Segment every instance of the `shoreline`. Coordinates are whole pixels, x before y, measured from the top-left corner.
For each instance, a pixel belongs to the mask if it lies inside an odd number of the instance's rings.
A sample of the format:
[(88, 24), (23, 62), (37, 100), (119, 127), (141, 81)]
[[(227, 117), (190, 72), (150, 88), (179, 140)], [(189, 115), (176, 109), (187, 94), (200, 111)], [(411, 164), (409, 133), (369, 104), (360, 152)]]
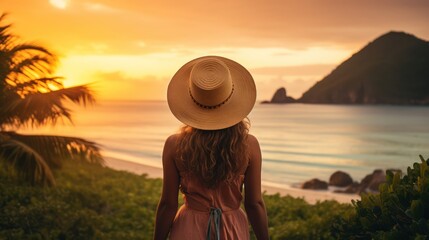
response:
[[(315, 204), (319, 201), (332, 200), (342, 203), (351, 203), (352, 200), (359, 200), (361, 196), (354, 194), (347, 194), (335, 193), (328, 191), (323, 190), (318, 191), (314, 190), (306, 190), (289, 186), (282, 187), (272, 186), (262, 183), (261, 187), (263, 192), (270, 195), (279, 193), (282, 197), (283, 196), (289, 195), (295, 198), (302, 198), (311, 204)], [(136, 174), (140, 175), (145, 173), (150, 178), (162, 178), (163, 173), (162, 168), (155, 167), (143, 164), (120, 159), (109, 157), (105, 157), (105, 166), (115, 170), (125, 171)]]

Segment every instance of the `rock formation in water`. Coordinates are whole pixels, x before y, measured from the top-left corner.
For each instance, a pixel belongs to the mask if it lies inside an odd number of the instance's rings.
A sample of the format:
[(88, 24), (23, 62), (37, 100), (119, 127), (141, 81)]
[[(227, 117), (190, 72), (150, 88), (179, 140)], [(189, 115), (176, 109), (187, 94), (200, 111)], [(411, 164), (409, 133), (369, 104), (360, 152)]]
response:
[[(339, 193), (358, 194), (372, 192), (378, 192), (379, 185), (386, 182), (386, 175), (384, 171), (380, 169), (375, 169), (372, 173), (367, 175), (362, 179), (360, 183), (353, 180), (349, 174), (345, 172), (339, 171), (334, 172), (330, 177), (329, 181), (329, 185), (325, 181), (315, 178), (310, 180), (303, 183), (301, 187), (302, 189), (323, 190), (328, 190), (330, 185), (337, 188), (334, 192)], [(388, 171), (397, 172), (402, 172), (398, 169), (388, 169)]]
[(345, 187), (351, 185), (353, 182), (353, 180), (349, 174), (342, 171), (336, 171), (336, 172), (332, 174), (329, 180), (329, 185), (334, 186), (341, 187)]
[(297, 101), (294, 98), (287, 96), (287, 92), (285, 88), (283, 87), (277, 90), (273, 96), (270, 101), (264, 101), (261, 103), (271, 103), (278, 104), (289, 103), (293, 103)]
[(316, 178), (310, 180), (305, 182), (302, 186), (303, 189), (321, 190), (327, 190), (328, 188), (328, 183), (325, 181), (320, 180)]

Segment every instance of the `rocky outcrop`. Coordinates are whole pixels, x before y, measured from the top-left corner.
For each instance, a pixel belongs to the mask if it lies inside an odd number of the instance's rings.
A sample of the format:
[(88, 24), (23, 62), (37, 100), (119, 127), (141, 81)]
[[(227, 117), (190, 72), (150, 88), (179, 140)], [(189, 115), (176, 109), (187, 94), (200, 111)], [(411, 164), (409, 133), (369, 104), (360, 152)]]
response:
[(386, 181), (386, 176), (383, 170), (379, 169), (375, 169), (372, 173), (367, 175), (362, 179), (360, 183), (356, 182), (353, 183), (343, 190), (337, 190), (334, 192), (341, 193), (356, 193), (358, 194), (370, 192), (378, 192), (379, 186)]
[(287, 96), (287, 92), (285, 88), (283, 87), (277, 90), (273, 96), (270, 101), (264, 101), (260, 103), (272, 103), (276, 104), (293, 103), (297, 101), (294, 98)]
[(360, 184), (357, 182), (353, 182), (353, 183), (346, 187), (346, 189), (342, 190), (337, 190), (333, 192), (340, 193), (355, 194), (360, 192)]
[(342, 171), (336, 171), (336, 172), (332, 174), (329, 180), (329, 185), (339, 187), (345, 187), (351, 185), (353, 182), (353, 180), (349, 174)]
[(384, 172), (380, 169), (377, 169), (371, 174), (365, 176), (362, 180), (360, 184), (360, 192), (374, 191), (378, 191), (378, 188), (380, 184), (385, 182), (386, 180), (386, 176)]
[[(353, 180), (349, 174), (345, 172), (341, 171), (337, 171), (332, 174), (329, 180), (329, 186), (335, 187), (341, 189), (337, 189), (333, 192), (339, 193), (358, 194), (370, 192), (378, 192), (379, 185), (386, 182), (386, 175), (384, 171), (380, 169), (376, 169), (372, 173), (367, 175), (362, 179), (360, 183)], [(324, 181), (317, 179), (313, 179), (304, 183), (302, 186), (303, 189), (308, 189), (319, 190), (328, 189), (328, 183)], [(391, 171), (394, 173), (398, 172), (401, 173), (401, 170), (395, 169), (390, 169), (387, 171)]]
[(304, 183), (302, 186), (303, 189), (321, 190), (327, 190), (328, 188), (328, 183), (325, 181), (320, 180), (316, 178), (314, 178)]

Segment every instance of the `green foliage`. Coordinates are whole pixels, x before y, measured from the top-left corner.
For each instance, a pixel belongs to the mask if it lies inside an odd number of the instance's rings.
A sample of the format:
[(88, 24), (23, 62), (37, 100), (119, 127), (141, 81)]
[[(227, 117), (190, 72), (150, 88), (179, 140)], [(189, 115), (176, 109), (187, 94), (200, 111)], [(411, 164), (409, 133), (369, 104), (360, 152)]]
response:
[(319, 202), (313, 205), (308, 203), (304, 200), (299, 198), (295, 198), (288, 196), (282, 197), (278, 194), (274, 195), (264, 195), (264, 200), (267, 208), (267, 212), (269, 219), (269, 230), (271, 239), (333, 239), (330, 230), (333, 220), (352, 213), (353, 210), (350, 204), (341, 204), (335, 201), (327, 201)]
[(402, 178), (399, 172), (395, 173), (388, 171), (386, 178), (387, 182), (379, 187), (380, 194), (371, 194), (362, 196), (362, 201), (352, 202), (356, 210), (356, 214), (347, 218), (340, 219), (334, 226), (334, 231), (339, 239), (429, 239), (429, 159), (425, 160), (420, 155), (421, 163), (414, 163), (413, 168), (408, 167), (406, 175)]
[[(82, 162), (77, 163), (65, 162), (63, 169), (54, 171), (57, 182), (56, 188), (46, 188), (30, 186), (27, 182), (17, 183), (17, 179), (7, 172), (7, 168), (0, 167), (0, 239), (152, 239), (156, 209), (161, 193), (162, 179), (151, 179), (144, 175), (140, 176), (122, 171), (118, 171)], [(289, 196), (283, 197), (279, 195), (263, 195), (267, 207), (271, 239), (333, 239), (330, 232), (331, 222), (341, 216), (350, 214), (353, 209), (350, 204), (342, 204), (332, 201), (321, 202), (313, 205), (308, 204), (302, 199), (296, 199)]]
[(161, 191), (162, 181), (158, 179), (148, 179), (145, 174), (140, 176), (85, 163), (66, 163), (63, 170), (55, 171), (58, 187), (52, 188), (31, 187), (25, 182), (17, 186), (16, 180), (0, 168), (0, 239), (151, 239), (155, 213)]

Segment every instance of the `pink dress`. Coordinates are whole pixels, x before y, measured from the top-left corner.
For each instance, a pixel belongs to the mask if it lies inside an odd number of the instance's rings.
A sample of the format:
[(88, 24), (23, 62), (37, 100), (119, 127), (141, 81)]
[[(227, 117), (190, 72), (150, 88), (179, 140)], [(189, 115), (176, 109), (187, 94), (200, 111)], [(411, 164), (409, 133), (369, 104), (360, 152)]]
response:
[(242, 190), (244, 178), (244, 168), (241, 174), (237, 175), (231, 183), (224, 182), (214, 189), (210, 189), (204, 186), (198, 178), (184, 171), (182, 166), (178, 165), (181, 181), (180, 191), (184, 194), (184, 205), (181, 206), (176, 215), (170, 233), (170, 240), (183, 239), (193, 240), (212, 239), (220, 239), (225, 240), (229, 239), (240, 240), (249, 239), (249, 227), (247, 217), (243, 210), (240, 207), (242, 199)]

